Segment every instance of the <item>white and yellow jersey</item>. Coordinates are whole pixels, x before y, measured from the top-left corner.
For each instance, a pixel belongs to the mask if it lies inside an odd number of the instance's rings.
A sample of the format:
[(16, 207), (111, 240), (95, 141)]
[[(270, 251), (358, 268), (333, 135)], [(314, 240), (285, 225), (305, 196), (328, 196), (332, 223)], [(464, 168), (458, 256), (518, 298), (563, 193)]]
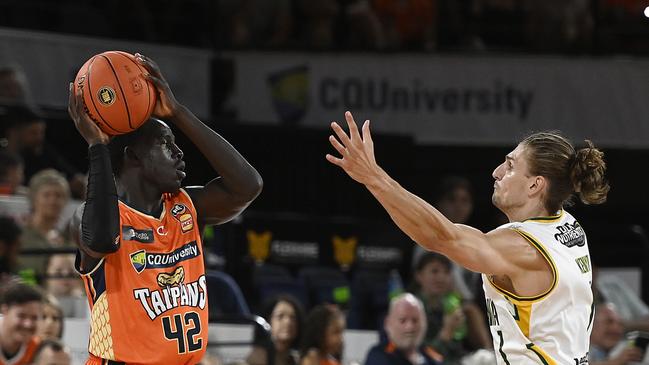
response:
[(515, 295), (499, 287), (486, 275), (482, 275), (490, 327), (494, 343), (494, 348), (499, 365), (547, 364), (573, 364), (578, 365), (587, 364), (587, 358), (593, 313), (592, 274), (587, 239), (581, 226), (570, 214), (562, 210), (557, 216), (535, 218), (520, 222), (509, 223), (499, 227), (515, 230), (545, 257), (552, 269), (554, 278), (551, 287), (543, 294), (532, 297), (523, 297)]

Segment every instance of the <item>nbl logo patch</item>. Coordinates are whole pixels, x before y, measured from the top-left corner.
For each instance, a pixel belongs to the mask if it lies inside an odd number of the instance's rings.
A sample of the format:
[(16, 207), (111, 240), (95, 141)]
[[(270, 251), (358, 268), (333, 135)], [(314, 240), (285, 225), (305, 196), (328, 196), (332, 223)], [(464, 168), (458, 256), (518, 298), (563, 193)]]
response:
[(183, 233), (189, 232), (193, 229), (194, 225), (193, 218), (189, 210), (185, 205), (181, 204), (175, 204), (170, 211), (173, 217), (181, 223), (181, 229)]
[(106, 106), (112, 105), (115, 101), (116, 97), (115, 91), (111, 88), (107, 86), (104, 86), (99, 89), (97, 93), (98, 93), (98, 99), (100, 103)]

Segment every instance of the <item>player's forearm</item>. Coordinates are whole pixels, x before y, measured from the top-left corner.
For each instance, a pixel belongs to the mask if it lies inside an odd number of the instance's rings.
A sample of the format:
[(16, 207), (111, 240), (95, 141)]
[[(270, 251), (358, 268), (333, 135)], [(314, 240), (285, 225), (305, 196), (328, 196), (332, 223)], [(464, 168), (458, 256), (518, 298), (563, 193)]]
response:
[(119, 225), (119, 213), (117, 193), (115, 183), (112, 172), (109, 154), (107, 146), (103, 144), (95, 144), (89, 148), (89, 171), (87, 196), (81, 222), (81, 242), (84, 246), (97, 253), (109, 253), (114, 252), (118, 249)]
[(202, 122), (190, 111), (184, 107), (180, 107), (173, 119), (174, 124), (188, 137), (207, 159), (210, 164), (221, 176), (221, 182), (227, 190), (250, 200), (257, 196), (261, 190), (263, 184), (261, 176), (231, 144), (221, 136)]
[(431, 205), (402, 187), (386, 173), (382, 169), (374, 180), (366, 186), (386, 210), (396, 225), (417, 243), (428, 249), (437, 251), (441, 249), (443, 244), (456, 240), (459, 233), (458, 228)]

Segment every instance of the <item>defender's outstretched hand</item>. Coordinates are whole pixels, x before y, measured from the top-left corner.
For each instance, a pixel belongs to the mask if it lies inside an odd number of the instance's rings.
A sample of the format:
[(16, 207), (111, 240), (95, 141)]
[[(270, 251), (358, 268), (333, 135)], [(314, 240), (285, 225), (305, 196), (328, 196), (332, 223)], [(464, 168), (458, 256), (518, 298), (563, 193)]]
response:
[(103, 132), (85, 111), (83, 97), (83, 91), (81, 87), (76, 87), (73, 83), (69, 83), (69, 95), (68, 112), (71, 118), (74, 122), (77, 129), (82, 136), (90, 146), (100, 143), (106, 144), (110, 141), (110, 136)]
[(340, 167), (352, 178), (356, 181), (365, 185), (370, 184), (374, 179), (378, 178), (381, 171), (375, 160), (373, 143), (370, 131), (370, 124), (369, 119), (365, 121), (362, 127), (362, 135), (360, 134), (351, 112), (347, 111), (345, 116), (349, 129), (349, 136), (338, 123), (332, 121), (331, 126), (338, 139), (332, 135), (329, 136), (329, 140), (332, 145), (340, 154), (340, 158), (327, 154), (326, 159), (333, 164)]
[(173, 94), (167, 81), (162, 74), (157, 64), (151, 59), (137, 52), (134, 59), (147, 69), (149, 73), (144, 75), (146, 79), (154, 84), (158, 92), (158, 97), (153, 111), (152, 116), (163, 119), (167, 119), (173, 116), (176, 112), (179, 106), (178, 102)]

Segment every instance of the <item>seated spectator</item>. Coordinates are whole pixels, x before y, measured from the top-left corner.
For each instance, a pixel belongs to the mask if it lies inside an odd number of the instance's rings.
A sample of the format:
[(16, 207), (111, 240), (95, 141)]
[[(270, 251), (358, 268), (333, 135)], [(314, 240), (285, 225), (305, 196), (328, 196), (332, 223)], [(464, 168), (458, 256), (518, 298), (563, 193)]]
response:
[(54, 340), (61, 340), (63, 335), (63, 312), (57, 300), (52, 295), (47, 295), (43, 303), (43, 314), (37, 328), (37, 336), (42, 339), (47, 340), (49, 339)]
[[(56, 226), (68, 201), (70, 193), (68, 183), (60, 173), (51, 169), (40, 171), (31, 179), (29, 185), (29, 200), (31, 213), (22, 235), (23, 249), (46, 249), (56, 247), (75, 247), (64, 239), (62, 233), (57, 230)], [(48, 259), (47, 255), (23, 255), (19, 257), (21, 269), (32, 269), (40, 279), (44, 276)]]
[[(641, 361), (643, 356), (642, 350), (634, 346), (629, 346), (623, 343), (624, 337), (624, 330), (621, 318), (617, 314), (614, 306), (610, 303), (602, 303), (596, 306), (591, 337), (591, 342), (589, 354), (589, 361), (591, 365), (624, 365)], [(619, 346), (620, 351), (613, 351)]]
[(615, 312), (621, 317), (625, 332), (637, 330), (649, 332), (649, 306), (643, 302), (639, 295), (622, 280), (614, 276), (604, 277), (600, 278), (598, 266), (593, 266), (593, 283), (592, 283), (594, 298), (596, 304), (604, 302), (612, 303), (615, 307)]
[(64, 317), (84, 317), (88, 314), (87, 305), (87, 300), (83, 288), (83, 283), (76, 271), (74, 267), (74, 254), (56, 254), (50, 256), (47, 263), (46, 276), (44, 283), (47, 293), (55, 297), (63, 309), (63, 313)]
[(64, 347), (62, 343), (57, 340), (51, 339), (42, 341), (36, 352), (32, 365), (71, 365), (72, 363), (71, 357), (67, 350)]
[(448, 258), (440, 254), (429, 252), (423, 255), (416, 267), (414, 276), (416, 283), (414, 291), (423, 303), (427, 318), (428, 327), (424, 342), (439, 351), (444, 357), (444, 364), (459, 364), (462, 358), (473, 350), (491, 347), (491, 340), (489, 335), (480, 310), (473, 302), (463, 301), (461, 296), (454, 288), (451, 273), (451, 263)]
[(437, 28), (436, 15), (436, 0), (403, 0), (399, 1), (389, 0), (373, 0), (373, 7), (382, 23), (387, 47), (392, 49), (413, 50), (433, 50), (436, 46), (436, 32)]
[(20, 236), (22, 231), (18, 224), (10, 217), (0, 217), (0, 288), (5, 283), (9, 281), (16, 271), (18, 253), (20, 246)]
[(371, 348), (365, 361), (365, 365), (419, 365), (440, 364), (444, 358), (431, 347), (422, 344), (427, 326), (425, 313), (422, 302), (411, 293), (404, 293), (393, 298), (390, 303), (390, 307), (384, 325), (388, 340)]
[(303, 324), (303, 309), (297, 300), (290, 296), (286, 295), (280, 295), (270, 299), (264, 306), (260, 315), (271, 325), (271, 344), (267, 343), (261, 337), (260, 333), (255, 332), (255, 344), (251, 353), (246, 360), (249, 365), (264, 365), (268, 363), (268, 358), (269, 352), (274, 355), (275, 360), (274, 365), (296, 365), (298, 361), (297, 347), (301, 338), (301, 331)]
[(36, 334), (37, 324), (42, 314), (42, 302), (43, 298), (41, 292), (29, 285), (16, 281), (5, 286), (0, 294), (0, 339), (0, 363), (13, 364), (31, 364), (40, 341)]
[(25, 74), (18, 67), (8, 66), (2, 66), (0, 69), (0, 104), (10, 104), (23, 103), (28, 104), (33, 103), (28, 82)]
[(2, 150), (0, 150), (0, 195), (26, 195), (27, 191), (23, 185), (24, 175), (24, 167), (23, 162), (19, 155)]
[(24, 162), (24, 169), (25, 179), (29, 180), (38, 172), (45, 169), (55, 169), (64, 173), (69, 181), (72, 188), (72, 196), (77, 199), (82, 200), (85, 195), (86, 180), (85, 175), (81, 173), (51, 145), (45, 141), (46, 125), (45, 121), (38, 110), (33, 107), (22, 105), (5, 106), (0, 112), (0, 125), (5, 126), (4, 137), (0, 144), (8, 152), (20, 155)]
[(306, 322), (300, 350), (300, 365), (341, 365), (341, 360), (343, 348), (343, 332), (345, 328), (345, 318), (343, 314), (335, 305), (323, 304), (313, 308), (306, 318)]

